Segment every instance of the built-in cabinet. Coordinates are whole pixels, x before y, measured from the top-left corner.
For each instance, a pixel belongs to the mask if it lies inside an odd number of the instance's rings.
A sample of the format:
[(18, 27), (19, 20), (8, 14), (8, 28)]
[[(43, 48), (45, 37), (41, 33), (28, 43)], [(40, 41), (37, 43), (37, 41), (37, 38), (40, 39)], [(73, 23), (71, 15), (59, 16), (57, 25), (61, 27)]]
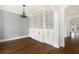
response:
[[(54, 42), (58, 39), (55, 40), (56, 36), (54, 36), (56, 33), (55, 32), (56, 32), (56, 30), (59, 30), (54, 27), (56, 25), (56, 26), (59, 26), (57, 25), (58, 23), (54, 22), (54, 12), (53, 12), (53, 9), (46, 9), (46, 8), (44, 8), (34, 13), (33, 13), (32, 17), (33, 16), (32, 19), (30, 19), (30, 26), (29, 26), (29, 36), (31, 36), (34, 39), (39, 41), (50, 44), (50, 45), (55, 45), (58, 44), (58, 42), (57, 43)], [(56, 24), (54, 25), (54, 23)], [(55, 17), (56, 18), (56, 17)], [(56, 20), (55, 20), (56, 21)], [(55, 29), (54, 29), (55, 28)], [(56, 29), (56, 30), (55, 29)], [(55, 32), (54, 31), (55, 31)], [(58, 38), (58, 37), (57, 38)]]
[(44, 41), (49, 44), (53, 45), (54, 37), (54, 17), (53, 13), (54, 15), (53, 10), (49, 9), (46, 9), (46, 13), (44, 14), (46, 14), (45, 23), (44, 36)]

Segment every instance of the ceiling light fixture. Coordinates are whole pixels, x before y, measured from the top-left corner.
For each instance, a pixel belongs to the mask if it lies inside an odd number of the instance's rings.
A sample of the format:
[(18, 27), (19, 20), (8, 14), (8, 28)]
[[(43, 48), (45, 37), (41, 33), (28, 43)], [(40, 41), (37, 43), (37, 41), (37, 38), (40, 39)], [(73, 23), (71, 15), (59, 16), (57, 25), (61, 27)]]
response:
[(22, 18), (26, 18), (27, 16), (25, 14), (25, 5), (21, 5), (23, 6), (23, 14), (21, 16)]

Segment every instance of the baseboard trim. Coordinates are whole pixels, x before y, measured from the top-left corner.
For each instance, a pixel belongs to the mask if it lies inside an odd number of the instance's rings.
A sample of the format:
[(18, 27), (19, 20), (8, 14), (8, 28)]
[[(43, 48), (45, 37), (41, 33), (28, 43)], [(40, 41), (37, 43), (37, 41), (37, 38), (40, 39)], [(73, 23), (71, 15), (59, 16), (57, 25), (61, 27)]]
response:
[(29, 37), (27, 34), (26, 36), (22, 36), (16, 37), (5, 39), (0, 39), (0, 42), (4, 42), (8, 41), (15, 40), (22, 38)]

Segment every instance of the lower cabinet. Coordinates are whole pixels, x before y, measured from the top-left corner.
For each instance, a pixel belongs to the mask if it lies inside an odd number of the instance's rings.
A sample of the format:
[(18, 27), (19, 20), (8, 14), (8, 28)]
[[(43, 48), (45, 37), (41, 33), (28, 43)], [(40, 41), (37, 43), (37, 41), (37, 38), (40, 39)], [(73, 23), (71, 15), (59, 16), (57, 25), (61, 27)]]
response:
[(53, 45), (53, 44), (54, 37), (53, 30), (48, 29), (44, 31), (44, 42), (49, 44), (52, 45)]
[(29, 34), (32, 38), (41, 42), (47, 43), (51, 45), (53, 45), (54, 36), (53, 31), (54, 30), (48, 29), (45, 30), (41, 29), (31, 29), (30, 32), (30, 34)]

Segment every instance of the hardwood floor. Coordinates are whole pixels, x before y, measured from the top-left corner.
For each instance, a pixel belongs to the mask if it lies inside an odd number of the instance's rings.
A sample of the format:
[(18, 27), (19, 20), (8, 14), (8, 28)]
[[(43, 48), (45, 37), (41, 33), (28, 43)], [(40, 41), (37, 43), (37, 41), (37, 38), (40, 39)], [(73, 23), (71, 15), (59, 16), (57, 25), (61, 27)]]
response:
[(29, 38), (24, 38), (17, 40), (10, 41), (6, 42), (0, 43), (0, 52), (3, 53), (47, 53), (52, 49), (49, 49), (53, 47), (49, 45), (44, 43), (39, 42), (35, 40), (32, 40), (34, 39), (27, 37)]
[(78, 55), (79, 51), (79, 41), (77, 40), (73, 40), (70, 38), (66, 38), (65, 41), (66, 46), (63, 48), (59, 48), (59, 49), (52, 46), (48, 44), (37, 41), (29, 37), (25, 38), (24, 38), (17, 40), (9, 41), (0, 43), (0, 53), (5, 54), (73, 54), (77, 53)]

